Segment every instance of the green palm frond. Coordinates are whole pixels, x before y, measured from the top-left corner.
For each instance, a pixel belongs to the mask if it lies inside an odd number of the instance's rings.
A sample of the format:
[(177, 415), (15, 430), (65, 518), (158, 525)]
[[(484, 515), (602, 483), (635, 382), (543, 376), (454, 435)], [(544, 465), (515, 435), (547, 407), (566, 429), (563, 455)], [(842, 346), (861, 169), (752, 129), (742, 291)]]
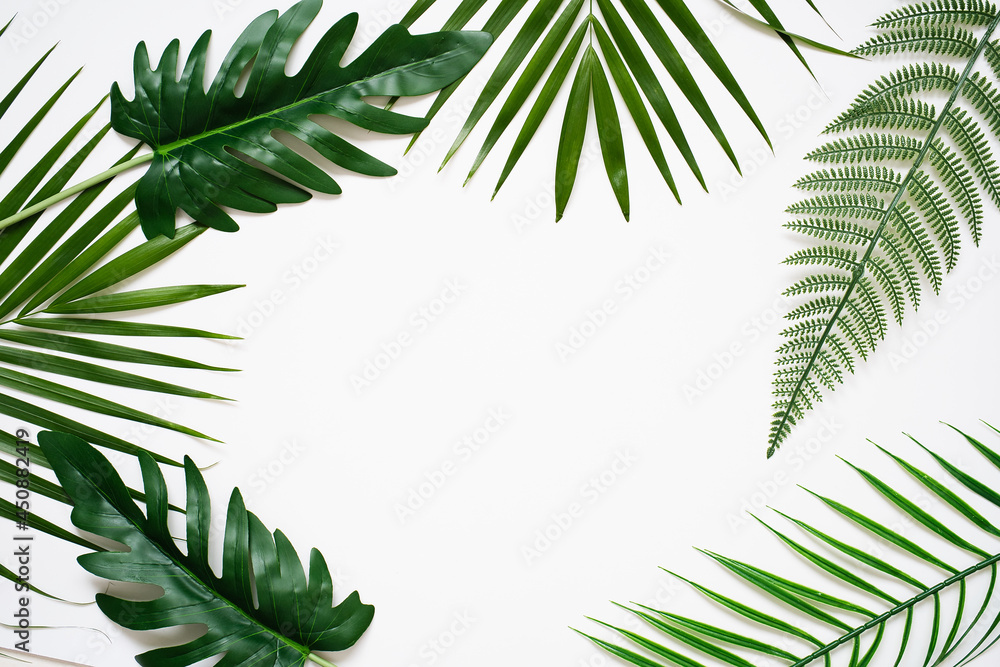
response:
[(84, 554), (77, 560), (89, 573), (112, 580), (156, 585), (164, 592), (153, 600), (138, 602), (98, 593), (97, 605), (112, 620), (132, 630), (149, 630), (197, 623), (206, 626), (204, 634), (184, 644), (149, 651), (135, 657), (140, 666), (184, 667), (224, 653), (221, 666), (293, 667), (310, 661), (326, 666), (331, 664), (313, 651), (342, 651), (355, 644), (373, 620), (374, 607), (362, 603), (357, 591), (333, 606), (333, 580), (323, 556), (313, 548), (309, 559), (309, 579), (293, 547), (282, 531), (269, 532), (257, 517), (246, 509), (238, 488), (231, 494), (223, 540), (223, 564), (221, 576), (216, 575), (209, 561), (212, 511), (209, 493), (201, 473), (189, 458), (184, 459), (187, 494), (185, 553), (180, 550), (168, 527), (167, 487), (162, 472), (154, 460), (144, 453), (139, 456), (145, 492), (145, 514), (134, 502), (115, 469), (96, 449), (77, 437), (45, 431), (38, 438), (64, 489), (74, 502), (71, 518), (77, 527), (125, 545), (127, 549)]
[(854, 667), (911, 664), (965, 664), (978, 658), (996, 643), (1000, 617), (996, 607), (998, 568), (1000, 561), (1000, 528), (985, 515), (1000, 507), (1000, 486), (986, 477), (1000, 470), (1000, 454), (974, 437), (955, 429), (977, 456), (974, 470), (959, 466), (913, 440), (939, 469), (935, 474), (879, 447), (938, 507), (932, 512), (925, 501), (910, 497), (868, 470), (847, 463), (878, 495), (905, 518), (906, 535), (830, 497), (808, 492), (859, 534), (876, 538), (890, 548), (891, 555), (874, 554), (845, 537), (776, 511), (801, 538), (760, 519), (761, 523), (787, 548), (816, 570), (817, 579), (838, 584), (836, 591), (793, 580), (769, 570), (708, 551), (701, 551), (760, 597), (760, 602), (742, 602), (682, 577), (678, 577), (711, 602), (760, 630), (760, 635), (751, 635), (664, 610), (636, 604), (619, 606), (649, 626), (647, 633), (634, 632), (609, 623), (597, 622), (629, 641), (626, 645), (584, 634), (600, 647), (638, 667), (699, 666), (707, 656), (721, 664), (749, 667), (765, 656), (774, 664), (794, 666), (842, 664)]
[[(78, 74), (69, 77), (19, 130), (2, 122), (9, 109), (33, 104), (23, 95), (49, 56), (48, 52), (0, 99), (0, 127), (11, 134), (0, 147), (0, 414), (33, 426), (69, 433), (101, 447), (131, 454), (146, 452), (161, 464), (182, 464), (67, 416), (72, 408), (211, 439), (200, 431), (104, 398), (101, 385), (201, 399), (228, 400), (212, 393), (155, 379), (149, 369), (163, 367), (216, 371), (233, 370), (154, 351), (150, 342), (164, 338), (234, 338), (200, 329), (117, 319), (147, 309), (192, 301), (229, 291), (240, 285), (182, 285), (130, 290), (123, 287), (129, 280), (174, 254), (214, 224), (226, 228), (228, 218), (219, 205), (245, 210), (272, 210), (275, 202), (310, 197), (305, 191), (233, 156), (232, 148), (300, 184), (334, 183), (324, 172), (280, 143), (271, 133), (280, 129), (299, 137), (333, 162), (366, 173), (393, 174), (391, 169), (313, 122), (316, 114), (346, 117), (359, 126), (382, 132), (414, 132), (426, 122), (379, 109), (364, 101), (368, 96), (420, 94), (436, 90), (469, 70), (491, 39), (479, 33), (449, 33), (412, 36), (398, 27), (386, 31), (366, 52), (344, 67), (339, 63), (355, 32), (356, 14), (341, 20), (326, 34), (297, 75), (286, 77), (284, 67), (289, 50), (320, 9), (322, 0), (304, 0), (280, 17), (274, 11), (257, 18), (236, 42), (208, 93), (202, 87), (208, 32), (196, 45), (180, 80), (176, 80), (178, 42), (169, 45), (157, 69), (151, 71), (143, 44), (136, 49), (136, 99), (128, 102), (116, 86), (112, 91), (112, 123), (101, 127), (72, 155), (68, 148), (83, 137), (106, 100), (94, 106), (50, 147), (40, 148), (31, 136), (40, 126), (51, 135), (46, 119)], [(115, 124), (154, 147), (154, 152), (138, 157), (139, 145), (97, 176), (66, 187), (108, 134)], [(15, 156), (31, 151), (41, 156), (18, 181), (5, 172)], [(154, 161), (145, 178), (117, 190), (114, 179), (131, 166)], [(174, 230), (177, 205), (201, 220)], [(53, 523), (32, 514), (33, 527), (66, 539)], [(15, 456), (15, 437), (0, 432), (0, 452)], [(142, 226), (151, 238), (124, 251), (119, 250)], [(247, 68), (250, 94), (235, 97), (236, 80)], [(50, 205), (68, 199), (57, 215), (46, 213)], [(35, 448), (31, 459), (44, 467), (47, 459)], [(13, 472), (0, 466), (0, 481), (12, 481)], [(80, 389), (78, 381), (94, 384), (98, 391)], [(185, 195), (168, 202), (160, 195), (177, 193)], [(252, 143), (271, 157), (250, 149)]]
[[(933, 57), (927, 62), (911, 63), (879, 79), (858, 97), (851, 107), (828, 126), (825, 133), (839, 136), (806, 156), (825, 167), (799, 180), (796, 187), (814, 194), (787, 209), (797, 217), (786, 227), (819, 240), (820, 245), (794, 253), (785, 263), (815, 266), (817, 272), (789, 287), (785, 295), (810, 299), (790, 313), (774, 381), (775, 411), (767, 453), (771, 457), (803, 414), (852, 372), (859, 358), (866, 360), (886, 334), (890, 319), (901, 324), (908, 307), (918, 308), (924, 287), (939, 293), (946, 273), (956, 266), (965, 226), (974, 245), (981, 240), (985, 198), (1000, 207), (1000, 174), (989, 142), (1000, 137), (1000, 96), (995, 81), (1000, 75), (1000, 42), (995, 38), (1000, 16), (995, 4), (981, 0), (940, 0), (896, 9), (874, 23), (880, 33), (854, 52), (875, 58), (888, 53), (915, 53)], [(936, 95), (945, 98), (937, 109), (926, 100)]]
[[(122, 291), (120, 285), (183, 247), (207, 228), (189, 224), (172, 239), (160, 238), (140, 244), (116, 256), (111, 255), (140, 225), (132, 206), (136, 186), (130, 184), (114, 194), (109, 179), (81, 191), (54, 216), (40, 211), (0, 231), (0, 372), (0, 413), (27, 424), (70, 432), (107, 448), (133, 453), (141, 450), (124, 440), (67, 417), (65, 406), (204, 437), (196, 430), (103, 398), (102, 391), (84, 391), (71, 385), (66, 379), (194, 398), (217, 400), (223, 398), (208, 392), (157, 380), (144, 369), (153, 366), (220, 371), (231, 370), (157, 352), (139, 344), (114, 344), (101, 339), (109, 336), (139, 340), (155, 337), (232, 338), (202, 330), (123, 322), (96, 315), (111, 312), (126, 314), (148, 307), (197, 299), (228, 290), (236, 286), (174, 286), (152, 290)], [(30, 135), (40, 127), (51, 135), (46, 119), (76, 75), (71, 76), (21, 128), (8, 130), (12, 134), (0, 148), (0, 176), (5, 194), (0, 199), (0, 217), (11, 217), (62, 190), (108, 133), (109, 126), (100, 127), (75, 153), (68, 153), (69, 145), (84, 137), (90, 122), (104, 103), (96, 105), (47, 149)], [(0, 122), (15, 104), (29, 106), (22, 94), (50, 55), (46, 54), (11, 89), (0, 104)], [(7, 169), (16, 155), (30, 151), (42, 156), (23, 176), (8, 183)], [(0, 451), (13, 456), (15, 439), (9, 434), (0, 434)], [(127, 371), (114, 367), (120, 363), (139, 369)], [(136, 151), (130, 151), (118, 163), (128, 162)], [(179, 463), (158, 455), (160, 462)]]
[[(442, 168), (450, 161), (488, 111), (497, 105), (509, 82), (515, 79), (469, 171), (466, 183), (472, 178), (541, 84), (516, 138), (494, 190), (496, 196), (551, 109), (560, 90), (568, 84), (571, 92), (565, 108), (555, 170), (556, 220), (562, 218), (574, 184), (592, 105), (607, 174), (624, 217), (629, 219), (629, 190), (620, 116), (630, 116), (645, 147), (673, 196), (680, 202), (680, 195), (653, 120), (654, 115), (698, 182), (708, 189), (688, 138), (659, 79), (667, 73), (737, 169), (739, 165), (730, 142), (685, 58), (663, 28), (667, 22), (673, 24), (770, 146), (765, 129), (748, 98), (713, 43), (682, 0), (658, 0), (656, 9), (646, 0), (595, 0), (585, 8), (583, 0), (542, 0), (533, 6), (475, 103), (443, 161)], [(499, 38), (528, 3), (524, 0), (500, 0), (482, 29)], [(807, 64), (792, 36), (764, 0), (754, 0), (750, 3), (803, 63)], [(485, 0), (462, 1), (445, 24), (444, 30), (462, 29), (487, 4)], [(436, 0), (419, 0), (401, 22), (411, 26)], [(460, 80), (442, 90), (426, 117), (432, 119), (460, 84)], [(621, 113), (611, 93), (614, 86), (626, 107)], [(837, 53), (844, 52), (806, 39), (806, 44)]]

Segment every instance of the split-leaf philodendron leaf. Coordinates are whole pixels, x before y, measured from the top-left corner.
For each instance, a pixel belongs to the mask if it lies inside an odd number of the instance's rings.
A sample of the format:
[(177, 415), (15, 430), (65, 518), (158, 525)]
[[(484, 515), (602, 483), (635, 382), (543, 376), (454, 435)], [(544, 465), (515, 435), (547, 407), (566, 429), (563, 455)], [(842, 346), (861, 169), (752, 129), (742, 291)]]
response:
[[(135, 99), (127, 100), (116, 83), (112, 89), (112, 125), (118, 132), (138, 139), (153, 148), (152, 163), (137, 187), (136, 202), (145, 235), (173, 236), (177, 208), (209, 227), (234, 232), (239, 226), (220, 206), (251, 212), (272, 212), (278, 204), (304, 201), (311, 196), (305, 189), (339, 195), (341, 188), (329, 174), (274, 136), (280, 130), (306, 143), (326, 159), (346, 169), (370, 176), (391, 176), (395, 169), (357, 148), (313, 118), (322, 115), (344, 120), (370, 131), (392, 134), (411, 134), (425, 128), (427, 120), (396, 113), (368, 103), (366, 97), (423, 95), (439, 90), (465, 75), (480, 59), (493, 39), (482, 32), (441, 32), (415, 36), (399, 25), (391, 26), (350, 64), (340, 66), (357, 28), (358, 14), (345, 16), (324, 35), (296, 75), (284, 72), (290, 49), (319, 12), (323, 0), (303, 0), (283, 14), (271, 11), (255, 19), (233, 45), (207, 92), (204, 86), (209, 31), (196, 42), (179, 79), (177, 74), (179, 41), (169, 43), (156, 69), (152, 69), (145, 45), (141, 42), (134, 53)], [(250, 71), (243, 94), (237, 94), (238, 81), (247, 67)], [(253, 164), (260, 163), (284, 178), (279, 178)]]
[(163, 595), (151, 601), (130, 601), (103, 594), (96, 596), (99, 607), (111, 619), (129, 629), (146, 630), (198, 623), (208, 626), (204, 635), (182, 645), (152, 650), (136, 657), (141, 666), (182, 667), (225, 653), (218, 666), (290, 667), (312, 661), (322, 665), (330, 664), (313, 651), (341, 651), (355, 644), (371, 623), (375, 608), (362, 603), (356, 591), (333, 607), (333, 580), (323, 556), (315, 549), (311, 552), (308, 579), (293, 546), (279, 530), (271, 534), (254, 514), (247, 511), (238, 489), (231, 495), (224, 537), (222, 576), (217, 576), (208, 562), (212, 515), (208, 490), (198, 468), (186, 457), (187, 503), (186, 554), (179, 549), (167, 526), (168, 503), (165, 482), (157, 463), (147, 454), (139, 454), (145, 493), (146, 514), (141, 511), (111, 464), (94, 448), (77, 437), (55, 432), (39, 433), (39, 443), (65, 491), (73, 500), (72, 522), (81, 529), (126, 545), (129, 550), (87, 553), (78, 562), (90, 573), (113, 580), (154, 585), (163, 589)]

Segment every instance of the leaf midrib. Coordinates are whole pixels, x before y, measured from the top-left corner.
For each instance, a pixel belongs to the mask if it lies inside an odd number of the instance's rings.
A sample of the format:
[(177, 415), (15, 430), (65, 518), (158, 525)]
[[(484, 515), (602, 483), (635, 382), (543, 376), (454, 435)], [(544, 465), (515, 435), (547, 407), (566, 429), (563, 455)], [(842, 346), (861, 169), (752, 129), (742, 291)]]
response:
[(799, 660), (788, 667), (805, 667), (811, 664), (818, 658), (825, 656), (844, 644), (855, 639), (865, 632), (886, 623), (899, 614), (910, 609), (928, 598), (936, 595), (945, 589), (989, 567), (995, 567), (1000, 561), (1000, 553), (980, 562), (919, 593), (915, 596), (842, 636), (806, 657)]
[(900, 204), (910, 182), (915, 176), (962, 89), (972, 74), (978, 60), (989, 44), (990, 37), (1000, 23), (1000, 11), (991, 21), (959, 78), (948, 100), (939, 114), (911, 168), (901, 182), (898, 192), (885, 210), (879, 226), (864, 256), (852, 273), (852, 279), (836, 311), (829, 321), (810, 359), (789, 399), (780, 422), (774, 430), (768, 456), (772, 457), (783, 439), (782, 433), (789, 421), (789, 417), (815, 364), (843, 310), (861, 279), (865, 274), (865, 270), (892, 215)]
[[(192, 580), (218, 600), (222, 601), (225, 605), (248, 621), (253, 626), (262, 629), (279, 641), (298, 651), (306, 660), (312, 652), (309, 648), (286, 637), (253, 617), (195, 574), (184, 564), (178, 561), (173, 554), (167, 552), (125, 513), (120, 510), (104, 491), (104, 489), (81, 470), (79, 472), (107, 503), (136, 530), (139, 535), (150, 544), (176, 567), (180, 569)], [(212, 613), (218, 611), (224, 607), (208, 611)]]
[[(284, 112), (314, 101), (326, 101), (320, 98), (341, 92), (358, 85), (372, 81), (411, 67), (423, 61), (417, 61), (379, 72), (374, 75), (350, 81), (344, 84), (298, 100), (284, 106), (240, 120), (230, 124), (205, 131), (197, 135), (179, 140), (171, 143), (152, 147), (155, 154), (165, 156), (178, 149), (216, 135), (228, 133), (229, 131), (267, 118), (276, 117)], [(160, 122), (156, 127), (162, 127), (164, 123)]]

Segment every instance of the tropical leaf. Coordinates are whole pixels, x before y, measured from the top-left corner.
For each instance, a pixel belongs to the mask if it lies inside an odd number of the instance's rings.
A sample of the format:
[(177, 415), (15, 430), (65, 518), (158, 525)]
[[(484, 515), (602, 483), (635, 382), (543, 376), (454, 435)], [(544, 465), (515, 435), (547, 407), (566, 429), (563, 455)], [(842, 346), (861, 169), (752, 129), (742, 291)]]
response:
[(362, 603), (356, 591), (333, 607), (333, 581), (323, 556), (315, 549), (311, 551), (308, 579), (293, 546), (280, 530), (271, 534), (254, 514), (247, 511), (238, 488), (231, 495), (224, 538), (222, 576), (216, 576), (209, 563), (211, 524), (210, 498), (202, 476), (192, 461), (186, 457), (187, 509), (186, 553), (182, 552), (169, 532), (166, 482), (156, 462), (145, 453), (139, 456), (146, 496), (145, 515), (133, 501), (113, 466), (94, 448), (78, 438), (60, 433), (42, 432), (38, 440), (64, 488), (74, 501), (72, 520), (77, 527), (125, 545), (127, 550), (83, 554), (78, 561), (90, 573), (113, 580), (154, 585), (163, 589), (163, 594), (152, 601), (134, 602), (99, 593), (96, 603), (109, 618), (132, 630), (148, 630), (202, 622), (208, 627), (203, 635), (183, 645), (149, 651), (136, 657), (141, 666), (182, 667), (225, 653), (218, 665), (293, 666), (309, 661), (331, 665), (314, 651), (341, 651), (355, 644), (371, 623), (375, 608)]
[[(68, 378), (101, 385), (204, 399), (223, 398), (212, 393), (157, 380), (143, 371), (131, 372), (113, 366), (160, 366), (221, 371), (230, 370), (154, 351), (138, 344), (112, 344), (91, 336), (165, 337), (229, 337), (205, 331), (94, 318), (92, 313), (134, 311), (144, 306), (196, 298), (223, 291), (233, 286), (162, 288), (157, 301), (148, 292), (119, 292), (120, 285), (180, 249), (207, 229), (200, 225), (186, 225), (171, 239), (149, 240), (113, 257), (117, 249), (139, 225), (137, 213), (129, 210), (134, 198), (134, 184), (113, 193), (111, 180), (105, 179), (77, 193), (58, 214), (43, 218), (45, 211), (34, 212), (0, 231), (0, 364), (0, 413), (26, 424), (71, 432), (107, 448), (134, 453), (140, 449), (124, 440), (69, 418), (65, 405), (205, 438), (199, 431), (103, 398), (104, 391), (88, 392), (69, 384)], [(9, 218), (62, 191), (108, 133), (110, 126), (101, 127), (83, 142), (89, 124), (104, 102), (89, 110), (47, 149), (30, 137), (41, 126), (47, 135), (55, 134), (45, 124), (49, 113), (75, 78), (73, 74), (20, 129), (9, 128), (13, 136), (0, 146), (0, 177), (5, 184), (0, 201), (0, 217)], [(12, 109), (31, 105), (22, 95), (50, 55), (46, 54), (15, 84), (0, 103), (0, 120)], [(24, 175), (12, 181), (7, 169), (16, 156), (30, 151), (40, 156)], [(0, 451), (14, 455), (15, 438), (0, 434)], [(136, 152), (132, 149), (114, 167), (130, 162)], [(80, 139), (82, 146), (72, 154), (67, 149)], [(179, 463), (158, 455), (160, 462)], [(50, 317), (51, 312), (73, 316)], [(34, 460), (44, 466), (43, 455)]]
[[(338, 65), (356, 27), (356, 15), (340, 21), (324, 38), (297, 75), (283, 75), (289, 49), (322, 6), (320, 1), (306, 0), (280, 18), (275, 11), (258, 18), (237, 41), (207, 97), (202, 87), (208, 33), (197, 43), (181, 81), (174, 81), (178, 43), (169, 46), (158, 70), (151, 71), (140, 43), (136, 99), (127, 102), (115, 86), (112, 108), (113, 123), (123, 123), (156, 146), (155, 152), (136, 158), (141, 144), (96, 176), (66, 187), (112, 128), (103, 126), (74, 153), (68, 154), (103, 105), (103, 99), (47, 148), (33, 143), (31, 136), (44, 123), (76, 76), (72, 75), (42, 104), (25, 101), (22, 95), (50, 55), (46, 52), (0, 101), (0, 120), (16, 105), (37, 109), (20, 129), (2, 126), (12, 134), (0, 152), (0, 256), (0, 413), (23, 424), (66, 432), (105, 448), (132, 454), (143, 452), (162, 464), (182, 464), (67, 416), (69, 407), (206, 438), (200, 431), (107, 399), (104, 390), (83, 391), (78, 381), (192, 398), (226, 400), (212, 393), (158, 380), (142, 369), (155, 366), (217, 371), (233, 370), (158, 352), (134, 340), (169, 337), (230, 339), (234, 337), (195, 328), (116, 320), (117, 315), (204, 298), (233, 289), (238, 285), (191, 285), (122, 290), (126, 282), (172, 255), (208, 229), (199, 222), (174, 229), (175, 208), (158, 212), (170, 229), (121, 253), (118, 248), (142, 225), (142, 215), (131, 207), (140, 193), (139, 209), (149, 211), (148, 178), (114, 193), (111, 181), (126, 170), (148, 161), (177, 171), (191, 150), (218, 151), (225, 164), (196, 172), (213, 180), (194, 184), (191, 175), (167, 174), (162, 182), (185, 187), (192, 198), (207, 186), (238, 181), (244, 188), (230, 187), (221, 195), (266, 208), (260, 188), (305, 200), (306, 192), (238, 159), (231, 163), (222, 132), (234, 139), (233, 122), (249, 130), (235, 147), (282, 174), (282, 168), (245, 147), (249, 140), (315, 181), (331, 179), (271, 137), (272, 130), (287, 129), (336, 163), (367, 173), (392, 174), (392, 170), (315, 124), (308, 116), (319, 113), (346, 116), (357, 125), (382, 132), (403, 132), (423, 128), (425, 121), (385, 112), (364, 102), (364, 97), (388, 94), (414, 95), (438, 89), (469, 69), (490, 41), (487, 35), (440, 34), (414, 37), (399, 28), (388, 30), (369, 51), (344, 68)], [(94, 549), (92, 544), (32, 511), (24, 520), (25, 526)], [(0, 431), (0, 452), (14, 458), (27, 445), (32, 463), (46, 468), (49, 464), (42, 451)], [(33, 474), (28, 478), (32, 491), (65, 503), (69, 500), (59, 486)], [(7, 183), (7, 169), (17, 155), (30, 151), (39, 156), (21, 178)], [(0, 482), (19, 483), (19, 469), (0, 458)], [(235, 97), (236, 80), (245, 69), (249, 72), (251, 94)], [(19, 508), (0, 504), (0, 518), (20, 521)], [(58, 215), (43, 218), (51, 204), (69, 199)], [(198, 200), (202, 210), (217, 210), (213, 199)], [(132, 497), (144, 501), (143, 493), (130, 489)], [(197, 128), (198, 136), (181, 133)]]
[[(645, 0), (597, 0), (584, 12), (583, 0), (542, 0), (534, 5), (484, 87), (443, 161), (442, 168), (451, 160), (489, 110), (496, 106), (509, 82), (520, 72), (502, 104), (465, 181), (473, 177), (544, 78), (546, 78), (517, 135), (494, 191), (495, 197), (524, 152), (566, 81), (575, 61), (579, 58), (563, 118), (563, 132), (555, 164), (556, 221), (562, 218), (574, 184), (580, 158), (577, 146), (582, 144), (588, 124), (589, 110), (592, 104), (608, 178), (625, 219), (630, 209), (624, 149), (620, 141), (621, 115), (613, 98), (611, 84), (616, 88), (647, 150), (677, 202), (681, 199), (652, 118), (656, 116), (699, 184), (708, 189), (688, 138), (688, 130), (682, 127), (658, 77), (657, 68), (668, 74), (738, 170), (739, 166), (735, 153), (699, 83), (662, 25), (668, 18), (769, 144), (767, 133), (751, 103), (713, 43), (682, 0), (657, 0), (658, 12)], [(795, 39), (821, 49), (847, 56), (845, 52), (787, 32), (765, 0), (753, 0), (751, 4), (764, 17), (762, 23), (777, 34), (805, 65)], [(501, 0), (482, 28), (498, 38), (528, 3), (524, 0)], [(444, 25), (446, 30), (462, 29), (485, 4), (485, 0), (463, 1)], [(401, 22), (409, 27), (434, 4), (435, 0), (418, 0)], [(426, 116), (433, 119), (461, 81), (444, 88)], [(651, 64), (647, 51), (656, 57), (657, 65)]]
[[(815, 267), (817, 271), (791, 286), (784, 294), (809, 299), (789, 313), (774, 383), (775, 409), (767, 455), (772, 455), (807, 411), (854, 370), (858, 358), (866, 360), (886, 334), (890, 318), (901, 324), (909, 305), (916, 309), (926, 286), (939, 293), (946, 273), (956, 266), (962, 239), (961, 226), (968, 226), (970, 240), (977, 245), (981, 237), (985, 198), (1000, 207), (1000, 176), (989, 141), (1000, 138), (1000, 97), (994, 80), (1000, 75), (1000, 42), (994, 37), (1000, 18), (996, 5), (982, 0), (942, 0), (896, 9), (874, 23), (880, 33), (854, 52), (875, 58), (892, 53), (918, 53), (932, 57), (929, 62), (908, 64), (871, 85), (825, 132), (838, 137), (806, 156), (824, 166), (796, 184), (811, 195), (787, 209), (797, 217), (786, 227), (819, 240), (820, 245), (796, 252), (785, 263)], [(938, 109), (925, 100), (936, 94), (946, 98)]]
[[(395, 169), (371, 156), (314, 120), (315, 115), (342, 119), (369, 131), (408, 135), (423, 128), (427, 121), (384, 110), (365, 101), (367, 97), (424, 95), (442, 88), (466, 73), (478, 61), (492, 40), (488, 34), (448, 32), (414, 36), (398, 25), (390, 27), (350, 64), (340, 66), (357, 28), (358, 14), (346, 15), (323, 36), (297, 75), (287, 76), (284, 69), (290, 49), (321, 9), (322, 0), (303, 0), (278, 17), (276, 10), (259, 16), (238, 38), (207, 91), (204, 87), (208, 31), (197, 41), (179, 78), (177, 73), (179, 42), (175, 40), (165, 50), (156, 69), (152, 68), (143, 42), (135, 52), (135, 98), (127, 101), (116, 83), (112, 89), (112, 126), (119, 132), (142, 141), (153, 149), (150, 167), (139, 183), (135, 201), (146, 237), (173, 236), (178, 207), (203, 225), (231, 232), (239, 226), (220, 206), (256, 213), (274, 211), (277, 204), (306, 201), (311, 195), (303, 188), (338, 195), (342, 189), (330, 175), (281, 141), (278, 130), (303, 141), (337, 166), (370, 176), (391, 176)], [(237, 95), (237, 83), (246, 68), (250, 71), (243, 95)], [(278, 179), (259, 164), (284, 177)]]
[[(838, 590), (823, 590), (823, 584), (796, 581), (769, 570), (708, 551), (701, 551), (761, 597), (757, 603), (740, 601), (678, 576), (704, 597), (761, 632), (752, 635), (665, 610), (636, 604), (618, 606), (650, 627), (646, 633), (631, 631), (610, 623), (596, 622), (628, 641), (624, 644), (581, 633), (615, 656), (638, 667), (656, 667), (667, 664), (694, 667), (707, 656), (727, 665), (750, 667), (765, 657), (773, 664), (800, 666), (837, 663), (851, 666), (915, 664), (965, 664), (980, 657), (997, 642), (1000, 616), (996, 606), (1000, 529), (983, 514), (1000, 506), (1000, 493), (983, 473), (1000, 470), (1000, 454), (970, 435), (955, 429), (981, 458), (973, 473), (918, 443), (940, 470), (932, 474), (899, 456), (879, 448), (934, 500), (939, 508), (932, 514), (927, 503), (908, 496), (873, 473), (847, 463), (880, 497), (900, 512), (908, 528), (905, 535), (834, 499), (808, 492), (858, 532), (875, 538), (891, 549), (892, 556), (874, 555), (863, 546), (780, 512), (776, 513), (807, 539), (792, 536), (768, 523), (760, 522), (801, 560), (815, 569), (817, 582), (837, 582)], [(936, 555), (947, 548), (949, 556)]]

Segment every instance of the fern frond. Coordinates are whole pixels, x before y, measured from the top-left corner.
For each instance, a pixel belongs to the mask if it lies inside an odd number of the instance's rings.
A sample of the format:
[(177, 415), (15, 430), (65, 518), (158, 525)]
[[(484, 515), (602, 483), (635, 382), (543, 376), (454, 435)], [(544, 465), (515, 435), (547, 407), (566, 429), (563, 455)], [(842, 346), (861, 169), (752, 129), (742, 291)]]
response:
[(976, 40), (972, 32), (963, 28), (952, 25), (923, 24), (919, 23), (894, 29), (882, 34), (878, 35), (856, 49), (856, 53), (867, 56), (884, 55), (903, 52), (923, 52), (931, 55), (969, 58), (976, 49)]
[(841, 248), (837, 246), (821, 246), (798, 251), (786, 259), (785, 263), (791, 265), (822, 265), (852, 271), (858, 266), (858, 260), (857, 251)]
[(981, 27), (988, 25), (997, 13), (994, 4), (983, 0), (939, 0), (931, 3), (923, 2), (892, 11), (875, 21), (872, 26), (877, 28), (888, 29), (914, 25), (935, 25), (962, 24)]
[(918, 156), (922, 148), (920, 140), (904, 135), (882, 135), (864, 134), (835, 140), (807, 154), (806, 159), (818, 162), (847, 163), (899, 161), (912, 160)]
[(983, 189), (996, 206), (1000, 208), (1000, 170), (997, 166), (987, 139), (978, 122), (963, 109), (957, 108), (952, 110), (944, 117), (944, 126), (962, 154), (966, 163), (970, 164), (978, 177)]
[(851, 166), (842, 169), (822, 170), (801, 178), (795, 185), (799, 188), (805, 190), (816, 190), (850, 192), (866, 192), (889, 193), (897, 191), (902, 179), (901, 175), (888, 168), (880, 166), (871, 167), (867, 166), (856, 167)]
[(880, 220), (884, 216), (885, 206), (882, 200), (870, 194), (861, 194), (850, 193), (844, 194), (822, 195), (818, 197), (799, 202), (788, 207), (785, 212), (797, 214), (827, 215), (840, 218), (845, 218), (855, 217), (873, 221)]
[(950, 92), (958, 86), (961, 76), (955, 68), (949, 65), (933, 62), (931, 63), (911, 64), (903, 69), (882, 77), (865, 91), (861, 93), (849, 109), (840, 117), (839, 122), (846, 120), (879, 104), (897, 100), (901, 101), (908, 96), (923, 92), (938, 91)]
[(935, 169), (943, 185), (956, 203), (960, 211), (970, 227), (976, 246), (981, 238), (981, 226), (983, 215), (982, 201), (971, 175), (958, 155), (938, 139), (934, 142), (928, 155), (928, 160)]
[(870, 228), (853, 220), (823, 219), (807, 218), (790, 222), (785, 225), (786, 228), (799, 233), (830, 241), (854, 245), (866, 245), (872, 241), (874, 234)]
[(881, 102), (843, 113), (828, 126), (823, 133), (828, 134), (859, 129), (904, 130), (930, 130), (934, 125), (936, 114), (933, 106), (925, 102), (911, 99), (888, 99)]
[[(792, 308), (774, 379), (774, 412), (768, 454), (772, 455), (791, 431), (791, 426), (819, 399), (816, 386), (833, 389), (842, 379), (841, 367), (850, 370), (855, 356), (865, 359), (887, 335), (889, 317), (901, 325), (908, 303), (916, 310), (925, 284), (939, 294), (946, 274), (956, 268), (966, 226), (975, 245), (980, 243), (984, 213), (983, 196), (1000, 208), (1000, 172), (990, 146), (1000, 139), (1000, 89), (992, 78), (1000, 73), (1000, 50), (992, 38), (1000, 25), (1000, 9), (982, 0), (941, 0), (916, 4), (890, 12), (875, 23), (881, 32), (855, 51), (876, 57), (897, 52), (930, 53), (937, 61), (908, 64), (871, 84), (826, 130), (827, 134), (841, 134), (807, 155), (807, 159), (827, 166), (802, 177), (795, 185), (802, 191), (823, 193), (792, 205), (786, 210), (795, 217), (785, 228), (819, 240), (821, 245), (794, 252), (785, 263), (820, 267), (820, 275), (797, 282), (786, 294), (796, 296), (810, 293), (810, 301)], [(948, 95), (941, 107), (935, 109), (925, 97)]]

